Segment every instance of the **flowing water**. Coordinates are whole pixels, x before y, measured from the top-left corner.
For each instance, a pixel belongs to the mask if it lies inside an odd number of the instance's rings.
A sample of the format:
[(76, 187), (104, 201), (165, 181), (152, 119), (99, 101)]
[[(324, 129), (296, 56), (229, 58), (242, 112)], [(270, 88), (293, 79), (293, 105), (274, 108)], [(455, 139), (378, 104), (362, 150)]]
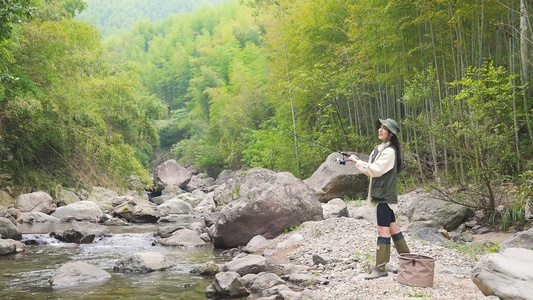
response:
[[(49, 236), (49, 232), (66, 229), (69, 223), (25, 225), (22, 229), (24, 240), (36, 240), (38, 245), (27, 245), (24, 252), (12, 255), (0, 256), (0, 299), (144, 299), (205, 299), (205, 288), (213, 282), (213, 278), (206, 278), (189, 273), (194, 266), (211, 260), (221, 264), (211, 245), (207, 246), (183, 248), (162, 246), (155, 243), (153, 236), (159, 226), (164, 226), (169, 224), (140, 224), (129, 226), (108, 227), (112, 234), (108, 237), (97, 238), (92, 244), (77, 244), (61, 242)], [(82, 261), (98, 267), (110, 273), (112, 277), (102, 281), (87, 283), (66, 288), (51, 288), (49, 280), (60, 266), (70, 261)], [(148, 251), (157, 252), (165, 255), (167, 259), (175, 263), (174, 267), (168, 270), (144, 274), (115, 272), (113, 268), (116, 261), (130, 254)], [(197, 220), (182, 218), (180, 222), (171, 224), (185, 226)]]

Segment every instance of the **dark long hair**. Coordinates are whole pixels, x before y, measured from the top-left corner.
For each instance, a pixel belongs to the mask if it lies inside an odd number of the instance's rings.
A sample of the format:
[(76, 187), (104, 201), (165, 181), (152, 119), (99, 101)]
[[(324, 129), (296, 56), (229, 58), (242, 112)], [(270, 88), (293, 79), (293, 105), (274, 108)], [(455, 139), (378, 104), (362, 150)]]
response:
[(398, 172), (401, 170), (402, 164), (402, 158), (401, 151), (400, 142), (398, 138), (394, 133), (390, 140), (390, 142), (395, 148), (397, 168)]

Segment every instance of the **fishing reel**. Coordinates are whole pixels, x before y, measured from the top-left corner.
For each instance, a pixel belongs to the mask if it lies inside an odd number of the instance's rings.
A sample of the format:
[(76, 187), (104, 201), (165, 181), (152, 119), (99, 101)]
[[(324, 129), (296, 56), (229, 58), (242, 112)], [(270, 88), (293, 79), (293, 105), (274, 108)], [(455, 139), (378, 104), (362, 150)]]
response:
[(338, 157), (336, 158), (335, 162), (337, 162), (341, 165), (346, 165), (346, 161), (347, 162), (349, 161), (349, 157), (350, 155), (346, 153), (342, 152), (339, 151), (339, 152), (342, 156), (342, 158)]

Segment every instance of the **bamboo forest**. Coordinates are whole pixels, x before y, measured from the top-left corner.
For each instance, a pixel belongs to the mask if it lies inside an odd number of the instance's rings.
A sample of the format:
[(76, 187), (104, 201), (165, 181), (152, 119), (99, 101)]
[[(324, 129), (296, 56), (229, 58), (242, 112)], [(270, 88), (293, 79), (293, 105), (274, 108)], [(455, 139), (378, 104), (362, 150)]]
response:
[(533, 42), (531, 1), (519, 0), (281, 0), (199, 1), (182, 0), (108, 1), (88, 0), (0, 0), (0, 188), (19, 193), (62, 186), (77, 188), (94, 185), (146, 190), (150, 185), (150, 172), (162, 158), (170, 158), (215, 177), (224, 169), (237, 170), (258, 167), (287, 172), (306, 180), (335, 150), (369, 154), (378, 143), (376, 122), (380, 117), (398, 120), (404, 165), (397, 183), (400, 193), (419, 188), (435, 189), (450, 201), (495, 212), (497, 206), (505, 202), (505, 211), (518, 223), (533, 194), (533, 107), (532, 64)]

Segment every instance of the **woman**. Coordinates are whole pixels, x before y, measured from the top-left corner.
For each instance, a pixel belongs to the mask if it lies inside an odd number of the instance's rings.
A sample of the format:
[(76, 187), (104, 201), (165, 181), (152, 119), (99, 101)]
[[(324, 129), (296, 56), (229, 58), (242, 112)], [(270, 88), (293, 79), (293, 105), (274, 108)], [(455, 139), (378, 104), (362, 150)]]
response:
[(368, 198), (371, 204), (376, 206), (377, 212), (377, 228), (378, 234), (376, 256), (376, 266), (371, 274), (364, 278), (369, 279), (373, 279), (389, 275), (388, 274), (385, 267), (390, 258), (390, 243), (391, 237), (399, 254), (404, 253), (409, 253), (409, 249), (404, 238), (397, 225), (391, 205), (397, 204), (397, 174), (401, 167), (401, 152), (400, 145), (397, 135), (399, 128), (398, 123), (394, 120), (389, 118), (384, 120), (379, 118), (379, 127), (378, 131), (379, 137), (382, 143), (374, 148), (367, 163), (361, 160), (355, 155), (350, 155), (349, 160), (355, 163), (357, 168), (362, 171), (365, 175), (370, 176), (369, 193)]

